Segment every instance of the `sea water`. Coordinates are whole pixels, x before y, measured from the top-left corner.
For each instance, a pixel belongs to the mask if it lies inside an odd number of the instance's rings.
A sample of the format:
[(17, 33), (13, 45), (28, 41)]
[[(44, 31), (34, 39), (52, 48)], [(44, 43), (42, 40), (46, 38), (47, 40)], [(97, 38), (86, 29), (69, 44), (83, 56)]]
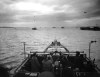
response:
[(22, 29), (18, 28), (0, 28), (0, 64), (8, 65), (12, 67), (16, 67), (23, 61), (24, 57), (24, 46), (23, 42), (25, 42), (25, 49), (26, 53), (33, 52), (43, 52), (43, 51), (50, 43), (56, 39), (57, 40), (61, 42), (70, 52), (75, 51), (84, 51), (87, 55), (88, 58), (89, 48), (89, 43), (92, 41), (97, 41), (96, 43), (92, 43), (91, 46), (91, 59), (94, 59), (95, 57), (97, 64), (98, 62), (98, 66), (100, 66), (100, 55), (99, 57), (100, 53), (100, 31), (92, 31), (82, 30), (75, 28), (40, 28), (36, 30), (32, 30), (31, 28), (23, 28), (25, 29), (21, 28)]

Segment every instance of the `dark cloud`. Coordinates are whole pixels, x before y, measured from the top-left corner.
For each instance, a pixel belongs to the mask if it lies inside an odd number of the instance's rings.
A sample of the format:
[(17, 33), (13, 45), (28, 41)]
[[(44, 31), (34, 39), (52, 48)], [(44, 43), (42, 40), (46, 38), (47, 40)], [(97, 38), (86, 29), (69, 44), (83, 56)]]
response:
[(35, 16), (30, 16), (32, 15), (28, 16), (23, 16), (21, 19), (24, 21), (30, 22), (33, 21), (37, 22), (44, 21), (42, 22), (46, 21), (51, 22), (56, 21), (60, 22), (58, 21), (64, 21), (68, 19), (69, 19), (71, 18), (64, 13), (55, 13), (57, 14), (45, 15), (41, 15), (37, 16), (39, 15)]
[[(78, 17), (80, 18), (83, 17), (84, 18), (84, 17), (95, 17), (95, 16), (100, 16), (100, 13), (99, 12), (100, 12), (100, 0), (62, 0), (61, 4), (62, 3), (62, 5), (67, 5), (68, 4), (75, 8), (81, 14), (81, 16), (80, 15), (79, 16), (76, 16), (77, 19)], [(67, 11), (66, 11), (67, 12)], [(80, 16), (80, 17), (79, 16)]]
[(12, 23), (16, 21), (13, 16), (15, 16), (15, 14), (10, 12), (6, 13), (1, 13), (0, 16), (0, 23)]
[[(100, 17), (100, 0), (55, 0), (53, 4), (53, 1), (53, 0), (52, 1), (52, 3), (49, 4), (48, 2), (47, 5), (53, 5), (57, 6), (53, 8), (54, 12), (52, 13), (47, 14), (39, 15), (30, 14), (26, 13), (28, 11), (23, 12), (12, 10), (11, 9), (10, 5), (14, 3), (16, 3), (20, 1), (25, 1), (23, 0), (1, 0), (0, 3), (0, 22), (4, 23), (8, 22), (7, 23), (11, 22), (9, 23), (18, 22), (32, 22), (34, 21), (38, 23), (39, 25), (40, 21), (42, 24), (42, 22), (44, 23), (45, 21), (45, 24), (52, 24), (50, 25), (56, 24), (54, 25), (61, 24), (59, 25), (64, 24), (65, 26), (66, 22), (63, 21), (71, 21), (75, 20), (81, 22), (83, 22), (84, 21), (81, 21), (82, 19), (86, 19), (85, 23), (87, 20), (88, 19), (91, 19), (95, 17)], [(90, 23), (94, 22), (99, 23), (99, 19), (97, 20), (93, 19), (95, 20), (89, 20), (87, 23), (89, 22)], [(41, 1), (43, 0), (39, 0)]]
[(100, 8), (100, 0), (96, 0), (96, 4), (97, 8)]

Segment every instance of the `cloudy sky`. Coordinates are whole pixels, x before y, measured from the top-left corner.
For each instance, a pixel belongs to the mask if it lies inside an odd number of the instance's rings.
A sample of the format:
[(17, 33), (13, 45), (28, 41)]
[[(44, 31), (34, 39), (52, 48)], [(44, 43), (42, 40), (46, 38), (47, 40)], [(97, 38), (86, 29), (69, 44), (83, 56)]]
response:
[(41, 27), (48, 26), (92, 26), (96, 24), (100, 24), (100, 0), (0, 0), (0, 26), (12, 26), (17, 27), (22, 26), (20, 27), (28, 26), (26, 27), (41, 26)]

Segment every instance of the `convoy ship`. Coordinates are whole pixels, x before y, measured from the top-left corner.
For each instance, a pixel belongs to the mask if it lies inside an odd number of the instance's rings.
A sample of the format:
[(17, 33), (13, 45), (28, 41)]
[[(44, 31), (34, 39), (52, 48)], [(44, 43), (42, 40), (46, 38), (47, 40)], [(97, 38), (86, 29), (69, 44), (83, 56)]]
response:
[(37, 28), (35, 27), (33, 28), (31, 29), (33, 30), (37, 30)]
[(80, 27), (81, 30), (85, 30), (96, 31), (100, 31), (100, 27), (96, 26), (92, 27)]

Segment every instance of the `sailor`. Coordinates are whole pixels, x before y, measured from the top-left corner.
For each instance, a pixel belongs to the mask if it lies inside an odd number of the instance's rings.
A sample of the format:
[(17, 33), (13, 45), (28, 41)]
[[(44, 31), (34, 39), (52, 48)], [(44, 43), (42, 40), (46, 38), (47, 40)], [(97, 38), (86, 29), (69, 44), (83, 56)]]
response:
[(40, 70), (40, 64), (37, 58), (37, 56), (35, 52), (32, 56), (31, 63), (31, 71), (34, 72), (39, 72)]
[(75, 62), (75, 69), (81, 70), (82, 66), (82, 59), (80, 55), (80, 52), (77, 51), (76, 53)]
[(8, 68), (7, 68), (2, 65), (0, 65), (0, 77), (11, 77), (9, 75)]
[(42, 72), (38, 77), (55, 77), (55, 76), (52, 72), (46, 71)]
[(49, 56), (48, 58), (46, 54), (42, 62), (43, 66), (43, 71), (51, 71), (52, 69), (52, 61)]

